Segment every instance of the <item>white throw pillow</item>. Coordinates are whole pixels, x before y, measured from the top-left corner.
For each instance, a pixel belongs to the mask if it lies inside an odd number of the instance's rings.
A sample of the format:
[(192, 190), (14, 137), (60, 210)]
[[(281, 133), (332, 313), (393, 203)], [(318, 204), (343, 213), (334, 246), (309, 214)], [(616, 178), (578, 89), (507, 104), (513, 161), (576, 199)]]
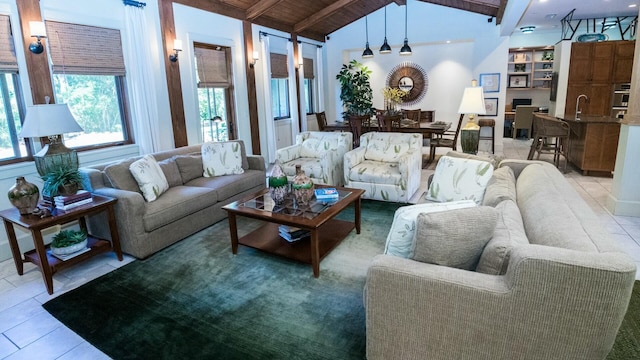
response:
[(452, 157), (446, 156), (442, 156), (438, 162), (434, 175), (425, 199), (440, 202), (445, 202), (463, 200), (474, 200), (478, 205), (482, 204), (485, 190), (490, 179), (493, 174), (493, 168), (490, 162)]
[(144, 157), (132, 163), (129, 168), (131, 173), (137, 182), (142, 193), (146, 201), (150, 202), (156, 200), (160, 194), (164, 193), (169, 187), (167, 180), (161, 168), (153, 156), (149, 155), (145, 155)]
[(207, 142), (202, 144), (203, 177), (212, 177), (224, 175), (241, 174), (245, 171), (242, 167), (242, 156), (239, 142)]
[(412, 257), (414, 248), (416, 224), (416, 219), (420, 213), (428, 213), (473, 207), (477, 204), (470, 200), (465, 200), (456, 202), (442, 203), (428, 203), (405, 206), (398, 208), (395, 213), (393, 222), (388, 235), (385, 247), (385, 254), (408, 258)]

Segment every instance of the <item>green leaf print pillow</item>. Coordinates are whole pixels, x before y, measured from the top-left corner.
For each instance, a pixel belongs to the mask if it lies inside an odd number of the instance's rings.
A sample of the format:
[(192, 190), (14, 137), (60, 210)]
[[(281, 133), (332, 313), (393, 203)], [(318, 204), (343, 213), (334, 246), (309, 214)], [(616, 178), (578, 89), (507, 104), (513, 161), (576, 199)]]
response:
[(240, 174), (244, 173), (244, 169), (242, 167), (242, 150), (239, 142), (233, 141), (229, 142), (207, 142), (202, 144), (203, 177), (212, 177), (224, 175)]
[(479, 205), (482, 203), (486, 187), (493, 173), (493, 168), (491, 162), (445, 156), (442, 156), (438, 162), (433, 178), (425, 199), (438, 202), (445, 202), (463, 200), (472, 200)]

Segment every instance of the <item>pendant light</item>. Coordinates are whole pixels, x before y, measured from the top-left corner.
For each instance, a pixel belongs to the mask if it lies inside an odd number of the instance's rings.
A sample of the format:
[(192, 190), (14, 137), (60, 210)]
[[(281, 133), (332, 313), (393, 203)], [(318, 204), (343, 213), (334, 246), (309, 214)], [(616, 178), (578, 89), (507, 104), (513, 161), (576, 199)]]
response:
[(407, 29), (407, 17), (408, 11), (407, 13), (408, 0), (405, 6), (405, 34), (404, 43), (399, 53), (401, 55), (411, 55), (412, 51), (409, 45), (408, 46)]
[(374, 56), (373, 52), (372, 51), (369, 46), (368, 37), (368, 21), (367, 16), (365, 16), (366, 36), (366, 47), (362, 54), (362, 57), (365, 58), (370, 58)]
[(386, 37), (387, 29), (387, 22), (386, 9), (386, 5), (384, 9), (385, 17), (384, 21), (385, 27), (385, 31), (384, 42), (379, 51), (382, 54), (386, 54), (391, 53), (392, 50), (387, 41), (387, 35)]

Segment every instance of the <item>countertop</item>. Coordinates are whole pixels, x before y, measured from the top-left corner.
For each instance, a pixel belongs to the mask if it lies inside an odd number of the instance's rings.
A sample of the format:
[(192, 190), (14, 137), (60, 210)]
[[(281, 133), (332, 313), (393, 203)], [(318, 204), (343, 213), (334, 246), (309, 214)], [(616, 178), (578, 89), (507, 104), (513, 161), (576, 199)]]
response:
[(562, 119), (568, 122), (581, 123), (620, 123), (621, 119), (613, 117), (608, 116), (596, 115), (590, 115), (582, 114), (579, 116), (579, 120), (576, 120), (574, 114), (570, 115), (566, 114)]

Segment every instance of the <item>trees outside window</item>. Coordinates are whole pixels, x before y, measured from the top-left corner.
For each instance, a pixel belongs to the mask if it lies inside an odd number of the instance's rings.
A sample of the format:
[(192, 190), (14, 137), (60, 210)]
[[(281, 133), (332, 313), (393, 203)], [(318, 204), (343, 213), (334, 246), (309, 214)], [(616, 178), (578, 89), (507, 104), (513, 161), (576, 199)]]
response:
[(271, 78), (272, 108), (274, 119), (278, 120), (279, 119), (290, 118), (290, 111), (288, 83), (288, 79), (284, 78)]
[(19, 78), (18, 74), (0, 72), (0, 164), (14, 160), (24, 158), (29, 156), (28, 145), (24, 140), (17, 137), (21, 130), (21, 113), (24, 108), (22, 102), (19, 85)]

